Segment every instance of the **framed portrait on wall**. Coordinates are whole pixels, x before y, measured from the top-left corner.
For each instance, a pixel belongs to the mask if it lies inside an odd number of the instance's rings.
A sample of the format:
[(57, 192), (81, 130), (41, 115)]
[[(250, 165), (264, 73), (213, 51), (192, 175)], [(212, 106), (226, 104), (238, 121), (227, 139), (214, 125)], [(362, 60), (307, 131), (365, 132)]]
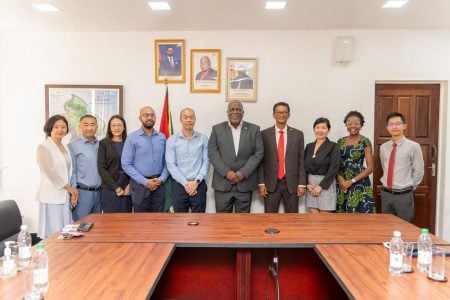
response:
[(154, 41), (155, 47), (155, 59), (154, 63), (155, 69), (155, 83), (185, 83), (185, 40), (168, 39), (166, 40), (160, 39)]
[(221, 49), (191, 49), (190, 72), (190, 89), (191, 93), (220, 93), (221, 77)]
[(227, 77), (226, 100), (228, 101), (235, 100), (252, 102), (256, 102), (257, 98), (257, 86), (258, 64), (257, 58), (227, 58)]
[(65, 116), (69, 124), (69, 134), (65, 137), (65, 141), (73, 140), (81, 136), (79, 128), (79, 122), (81, 117), (87, 114), (94, 115), (97, 119), (98, 127), (96, 137), (101, 140), (106, 134), (108, 121), (110, 117), (116, 114), (122, 115), (123, 97), (123, 85), (77, 85), (55, 84), (47, 84), (45, 87), (45, 115), (47, 120), (52, 115), (59, 114)]

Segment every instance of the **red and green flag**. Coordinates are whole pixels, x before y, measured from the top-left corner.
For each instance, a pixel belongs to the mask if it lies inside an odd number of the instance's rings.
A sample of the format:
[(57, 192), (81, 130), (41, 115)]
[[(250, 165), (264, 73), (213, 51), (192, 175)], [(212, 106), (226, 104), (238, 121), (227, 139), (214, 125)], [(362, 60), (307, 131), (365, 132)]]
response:
[[(171, 114), (169, 103), (169, 98), (168, 87), (166, 84), (166, 90), (164, 102), (161, 119), (159, 131), (165, 135), (167, 139), (173, 134), (173, 130)], [(165, 196), (164, 211), (169, 213), (170, 209), (172, 200), (172, 184), (173, 180), (171, 176), (169, 176), (166, 181), (165, 184), (166, 195)]]

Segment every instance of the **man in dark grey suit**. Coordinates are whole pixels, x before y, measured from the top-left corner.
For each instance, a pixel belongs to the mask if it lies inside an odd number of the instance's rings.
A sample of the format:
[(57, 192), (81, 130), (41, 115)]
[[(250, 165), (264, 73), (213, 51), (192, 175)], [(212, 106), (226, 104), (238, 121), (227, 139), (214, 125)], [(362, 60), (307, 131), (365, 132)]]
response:
[(261, 132), (265, 151), (264, 158), (259, 167), (258, 172), (259, 185), (258, 189), (261, 197), (264, 201), (265, 213), (278, 213), (280, 203), (282, 198), (285, 211), (291, 213), (298, 213), (299, 197), (304, 196), (306, 184), (306, 174), (304, 170), (304, 137), (302, 131), (296, 129), (288, 126), (287, 122), (290, 116), (290, 108), (288, 104), (284, 102), (278, 102), (273, 107), (273, 117), (276, 123), (275, 125), (266, 129)]
[(211, 163), (214, 167), (214, 171), (212, 185), (215, 191), (215, 198), (216, 212), (233, 212), (233, 206), (236, 213), (249, 213), (252, 197), (252, 193), (257, 187), (258, 182), (257, 177), (257, 168), (263, 157), (264, 153), (262, 140), (259, 126), (243, 121), (244, 110), (242, 104), (238, 101), (233, 101), (228, 104), (227, 114), (229, 120), (213, 126), (208, 146), (208, 155)]

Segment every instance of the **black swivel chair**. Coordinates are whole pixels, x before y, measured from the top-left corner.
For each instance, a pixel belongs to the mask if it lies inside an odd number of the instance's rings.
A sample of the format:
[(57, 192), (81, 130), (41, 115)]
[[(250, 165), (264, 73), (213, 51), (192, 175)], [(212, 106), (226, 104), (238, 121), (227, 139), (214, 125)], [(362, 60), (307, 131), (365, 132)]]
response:
[(22, 224), (22, 217), (19, 208), (17, 204), (14, 200), (4, 200), (0, 202), (0, 256), (3, 256), (5, 246), (4, 241), (17, 241), (17, 237), (20, 231), (20, 227)]

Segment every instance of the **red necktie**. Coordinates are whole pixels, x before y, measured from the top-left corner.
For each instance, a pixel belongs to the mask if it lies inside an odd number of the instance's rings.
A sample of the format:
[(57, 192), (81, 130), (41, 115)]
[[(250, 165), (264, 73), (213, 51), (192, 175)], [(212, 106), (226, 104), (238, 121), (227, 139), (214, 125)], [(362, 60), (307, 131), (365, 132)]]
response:
[(388, 170), (387, 177), (387, 187), (391, 189), (392, 189), (393, 185), (394, 164), (395, 162), (396, 150), (397, 144), (395, 143), (393, 143), (393, 148), (392, 148), (389, 160)]
[(278, 144), (278, 179), (280, 179), (280, 180), (284, 177), (285, 173), (285, 164), (284, 145), (284, 133), (283, 131), (279, 131), (280, 134)]

